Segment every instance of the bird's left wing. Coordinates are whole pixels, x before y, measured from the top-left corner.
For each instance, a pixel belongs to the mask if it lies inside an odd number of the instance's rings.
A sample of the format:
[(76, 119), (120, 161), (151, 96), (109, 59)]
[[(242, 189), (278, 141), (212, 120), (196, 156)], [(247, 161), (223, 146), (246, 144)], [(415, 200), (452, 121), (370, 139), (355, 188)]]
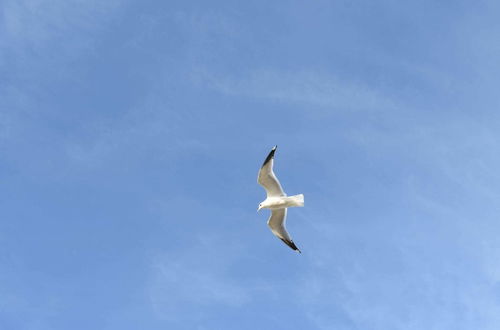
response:
[(287, 211), (284, 207), (283, 209), (279, 209), (273, 210), (270, 217), (268, 221), (268, 225), (275, 236), (279, 238), (292, 249), (298, 251), (300, 254), (301, 252), (295, 244), (288, 233), (285, 227)]
[(258, 183), (265, 188), (267, 193), (267, 197), (273, 197), (286, 196), (282, 188), (280, 183), (275, 175), (273, 171), (274, 158), (274, 154), (276, 150), (277, 146), (275, 146), (268, 155), (265, 160), (259, 172), (258, 177)]

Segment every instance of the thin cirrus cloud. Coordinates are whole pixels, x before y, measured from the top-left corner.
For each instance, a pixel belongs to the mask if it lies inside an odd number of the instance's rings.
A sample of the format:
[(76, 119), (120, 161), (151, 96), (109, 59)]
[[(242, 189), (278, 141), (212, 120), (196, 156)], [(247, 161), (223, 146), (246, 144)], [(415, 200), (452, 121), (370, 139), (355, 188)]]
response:
[[(69, 32), (76, 33), (82, 36), (97, 29), (103, 21), (106, 14), (118, 5), (120, 1), (112, 1), (104, 3), (93, 1), (53, 1), (49, 2), (36, 0), (16, 1), (3, 1), (2, 7), (4, 18), (3, 22), (1, 47), (9, 47), (11, 51), (19, 53), (30, 51), (34, 51), (39, 55), (41, 51), (46, 51), (50, 44), (59, 44), (63, 41), (66, 43), (71, 40)], [(69, 46), (75, 48), (82, 40), (78, 43), (70, 41)]]
[[(204, 319), (211, 308), (237, 308), (243, 306), (250, 300), (249, 287), (243, 287), (228, 276), (226, 268), (231, 263), (223, 264), (217, 262), (217, 258), (213, 251), (222, 248), (222, 243), (205, 238), (193, 241), (194, 247), (191, 252), (185, 251), (179, 254), (164, 254), (155, 257), (152, 267), (152, 278), (149, 285), (149, 294), (154, 311), (159, 318), (181, 323), (198, 322)], [(206, 261), (200, 263), (200, 258)], [(193, 314), (193, 310), (198, 311)]]
[(330, 110), (343, 112), (378, 109), (393, 110), (396, 106), (394, 100), (380, 92), (364, 85), (338, 79), (333, 76), (328, 76), (312, 71), (303, 70), (294, 72), (257, 69), (237, 77), (208, 72), (204, 70), (200, 70), (193, 73), (193, 81), (225, 94), (262, 98), (284, 103), (309, 105)]

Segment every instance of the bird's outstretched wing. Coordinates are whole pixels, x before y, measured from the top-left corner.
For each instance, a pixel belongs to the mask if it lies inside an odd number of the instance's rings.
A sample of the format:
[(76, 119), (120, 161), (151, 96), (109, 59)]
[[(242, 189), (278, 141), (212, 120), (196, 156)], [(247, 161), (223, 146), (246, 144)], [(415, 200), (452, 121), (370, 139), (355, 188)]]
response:
[(278, 180), (273, 171), (274, 158), (274, 154), (276, 150), (277, 146), (275, 146), (268, 155), (265, 160), (259, 172), (258, 177), (258, 183), (265, 188), (267, 193), (267, 197), (271, 197), (286, 196)]
[(272, 210), (271, 216), (268, 221), (268, 225), (275, 236), (279, 238), (292, 249), (298, 251), (300, 254), (301, 252), (295, 244), (286, 230), (285, 225), (286, 221), (287, 209), (283, 207), (283, 209)]

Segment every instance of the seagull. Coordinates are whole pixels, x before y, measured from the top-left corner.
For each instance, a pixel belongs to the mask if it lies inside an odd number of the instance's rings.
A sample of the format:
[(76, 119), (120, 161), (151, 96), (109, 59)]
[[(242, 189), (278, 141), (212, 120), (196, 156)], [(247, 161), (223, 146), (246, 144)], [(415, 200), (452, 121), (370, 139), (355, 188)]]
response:
[(261, 203), (260, 203), (257, 211), (259, 211), (263, 208), (267, 208), (271, 210), (271, 215), (267, 223), (273, 234), (280, 239), (292, 249), (301, 253), (299, 249), (292, 240), (285, 227), (287, 212), (288, 207), (304, 207), (304, 195), (302, 194), (291, 196), (288, 197), (285, 193), (273, 171), (274, 156), (277, 146), (274, 146), (266, 158), (258, 174), (258, 183), (263, 186), (267, 193), (267, 198)]

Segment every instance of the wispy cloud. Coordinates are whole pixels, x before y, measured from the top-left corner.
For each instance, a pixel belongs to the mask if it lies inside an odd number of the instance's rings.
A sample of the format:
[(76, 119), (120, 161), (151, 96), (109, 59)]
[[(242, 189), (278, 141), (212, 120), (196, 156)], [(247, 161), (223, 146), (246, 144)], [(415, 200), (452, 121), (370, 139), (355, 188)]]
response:
[[(410, 233), (392, 226), (383, 229), (391, 234), (384, 236), (384, 243), (372, 236), (351, 230), (346, 231), (334, 226), (330, 229), (324, 227), (316, 235), (314, 246), (309, 246), (316, 252), (308, 273), (303, 279), (303, 283), (297, 283), (298, 300), (303, 303), (303, 308), (319, 329), (355, 329), (359, 328), (384, 329), (469, 329), (478, 325), (483, 329), (494, 329), (499, 319), (500, 307), (497, 302), (498, 295), (497, 284), (485, 274), (481, 254), (468, 255), (473, 249), (461, 249), (461, 244), (474, 245), (475, 240), (454, 240), (453, 236), (462, 231), (451, 228), (449, 235), (438, 230), (436, 234), (432, 234), (432, 224), (425, 232), (427, 239), (423, 239), (419, 233), (413, 239)], [(348, 253), (334, 253), (342, 249), (351, 251)], [(374, 226), (369, 230), (365, 228), (366, 232), (373, 232)], [(329, 245), (321, 244), (329, 239)], [(447, 243), (440, 243), (441, 239)]]
[(110, 18), (110, 13), (119, 6), (120, 1), (112, 1), (104, 3), (96, 1), (51, 1), (31, 0), (15, 1), (7, 0), (0, 3), (0, 69), (2, 76), (0, 83), (0, 97), (1, 128), (0, 136), (5, 139), (13, 134), (24, 125), (23, 121), (29, 121), (27, 114), (33, 114), (39, 108), (44, 96), (46, 86), (42, 83), (65, 76), (70, 76), (75, 71), (68, 65), (84, 52), (91, 52), (97, 34)]
[[(268, 69), (261, 69), (248, 72), (242, 76), (230, 76), (219, 73), (214, 73), (201, 69), (193, 73), (193, 81), (226, 94), (268, 99), (273, 101), (291, 104), (295, 103), (304, 106), (313, 106), (317, 108), (326, 108), (340, 112), (380, 110), (378, 109), (394, 110), (397, 103), (387, 95), (360, 82), (342, 80), (334, 76), (306, 70), (292, 71), (279, 71)], [(308, 111), (313, 112), (310, 108)]]
[[(170, 252), (165, 252), (154, 257), (152, 265), (152, 277), (149, 289), (152, 304), (158, 318), (181, 323), (196, 324), (210, 314), (212, 310), (216, 310), (221, 307), (230, 308), (240, 307), (251, 300), (251, 291), (255, 288), (242, 286), (239, 282), (234, 280), (230, 274), (231, 265), (236, 261), (238, 246), (231, 242), (223, 241), (222, 237), (211, 235), (205, 235), (192, 240), (192, 247), (188, 249), (180, 249)], [(221, 251), (225, 251), (223, 259), (221, 257)]]
[[(105, 2), (76, 0), (68, 1), (54, 1), (32, 0), (14, 1), (8, 0), (2, 2), (2, 10), (3, 22), (0, 32), (0, 46), (3, 54), (14, 54), (18, 56), (38, 56), (52, 48), (52, 54), (63, 51), (63, 55), (65, 50), (77, 51), (79, 47), (87, 47), (91, 37), (90, 33), (99, 29), (99, 24), (106, 21), (104, 15), (117, 6), (121, 1), (109, 1)], [(73, 38), (76, 33), (79, 38)], [(87, 34), (87, 39), (82, 37)]]

